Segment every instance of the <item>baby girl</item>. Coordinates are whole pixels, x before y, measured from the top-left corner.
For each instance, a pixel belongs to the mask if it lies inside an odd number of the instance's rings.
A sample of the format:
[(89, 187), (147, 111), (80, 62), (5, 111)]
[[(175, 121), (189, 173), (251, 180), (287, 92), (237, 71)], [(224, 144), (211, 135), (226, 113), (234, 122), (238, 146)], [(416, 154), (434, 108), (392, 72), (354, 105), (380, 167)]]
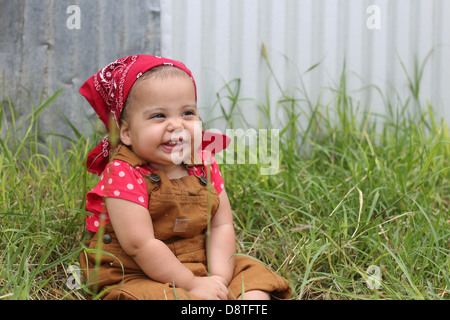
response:
[[(87, 217), (86, 227), (92, 236), (86, 243), (87, 248), (80, 254), (80, 262), (92, 294), (103, 299), (252, 299), (288, 298), (291, 292), (287, 281), (257, 260), (247, 256), (237, 255), (232, 211), (221, 174), (212, 154), (226, 147), (227, 138), (202, 131), (197, 106), (196, 86), (190, 70), (180, 62), (150, 55), (137, 55), (122, 58), (110, 64), (87, 80), (80, 90), (109, 130), (109, 135), (89, 154), (86, 164), (89, 171), (100, 176), (99, 182), (87, 195), (86, 209), (93, 214)], [(225, 143), (221, 147), (208, 148), (211, 137)]]

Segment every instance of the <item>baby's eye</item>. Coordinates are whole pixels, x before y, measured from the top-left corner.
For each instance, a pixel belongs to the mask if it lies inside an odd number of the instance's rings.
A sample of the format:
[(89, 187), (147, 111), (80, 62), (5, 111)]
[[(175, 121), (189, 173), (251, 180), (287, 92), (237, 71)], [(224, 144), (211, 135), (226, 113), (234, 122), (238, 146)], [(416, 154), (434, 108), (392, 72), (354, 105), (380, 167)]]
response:
[(197, 114), (193, 111), (189, 110), (190, 111), (185, 111), (183, 114), (183, 116), (194, 116)]
[(152, 119), (165, 118), (165, 115), (161, 113), (157, 114), (155, 114), (150, 117), (150, 119)]

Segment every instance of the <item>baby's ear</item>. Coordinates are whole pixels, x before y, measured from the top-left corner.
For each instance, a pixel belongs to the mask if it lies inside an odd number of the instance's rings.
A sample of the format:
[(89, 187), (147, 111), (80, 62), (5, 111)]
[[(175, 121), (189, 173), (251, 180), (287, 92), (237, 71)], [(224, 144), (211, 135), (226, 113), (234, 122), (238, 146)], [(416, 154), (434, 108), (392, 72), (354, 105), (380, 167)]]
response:
[(122, 121), (119, 133), (119, 136), (122, 143), (128, 146), (131, 146), (130, 128), (127, 122), (126, 121)]

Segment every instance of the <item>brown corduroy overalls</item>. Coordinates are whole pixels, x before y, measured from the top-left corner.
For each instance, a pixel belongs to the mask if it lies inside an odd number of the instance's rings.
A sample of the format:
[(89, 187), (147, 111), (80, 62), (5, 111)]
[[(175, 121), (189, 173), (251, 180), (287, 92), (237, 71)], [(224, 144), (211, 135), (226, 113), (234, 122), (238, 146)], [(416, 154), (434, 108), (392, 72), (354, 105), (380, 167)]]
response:
[[(169, 180), (163, 172), (155, 171), (161, 180), (157, 182), (151, 182), (149, 176), (145, 176), (149, 198), (149, 211), (153, 224), (155, 237), (165, 243), (179, 260), (197, 276), (208, 276), (205, 245), (205, 234), (210, 218), (207, 211), (209, 206), (212, 218), (219, 205), (219, 197), (215, 188), (202, 185), (197, 177), (189, 176), (173, 180)], [(89, 249), (96, 249), (100, 245), (101, 253), (88, 250), (80, 253), (80, 263), (91, 291), (102, 292), (101, 299), (137, 299), (154, 300), (199, 299), (182, 288), (175, 288), (172, 283), (160, 283), (149, 278), (139, 267), (134, 260), (124, 252), (117, 239), (112, 226), (109, 222), (86, 243)], [(245, 291), (256, 290), (262, 290), (271, 293), (272, 296), (285, 299), (289, 297), (291, 292), (286, 280), (255, 259), (246, 256), (236, 255), (234, 275), (228, 287), (229, 291), (228, 299), (234, 299), (242, 294), (242, 287)], [(113, 159), (125, 161), (134, 167), (148, 164), (124, 145)]]

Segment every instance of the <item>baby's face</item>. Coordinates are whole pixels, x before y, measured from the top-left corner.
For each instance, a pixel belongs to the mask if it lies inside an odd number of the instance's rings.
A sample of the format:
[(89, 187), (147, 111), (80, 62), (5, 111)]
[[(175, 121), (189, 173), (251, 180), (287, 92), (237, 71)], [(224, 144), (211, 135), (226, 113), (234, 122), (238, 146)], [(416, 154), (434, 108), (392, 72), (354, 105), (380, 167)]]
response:
[(122, 125), (120, 134), (122, 142), (126, 145), (130, 146), (137, 155), (150, 162), (155, 169), (165, 170), (164, 168), (176, 165), (184, 161), (189, 164), (192, 149), (196, 150), (201, 144), (201, 124), (197, 110), (194, 84), (190, 77), (168, 77), (164, 79), (152, 78), (144, 80), (136, 86), (134, 95), (133, 106), (129, 115)]

